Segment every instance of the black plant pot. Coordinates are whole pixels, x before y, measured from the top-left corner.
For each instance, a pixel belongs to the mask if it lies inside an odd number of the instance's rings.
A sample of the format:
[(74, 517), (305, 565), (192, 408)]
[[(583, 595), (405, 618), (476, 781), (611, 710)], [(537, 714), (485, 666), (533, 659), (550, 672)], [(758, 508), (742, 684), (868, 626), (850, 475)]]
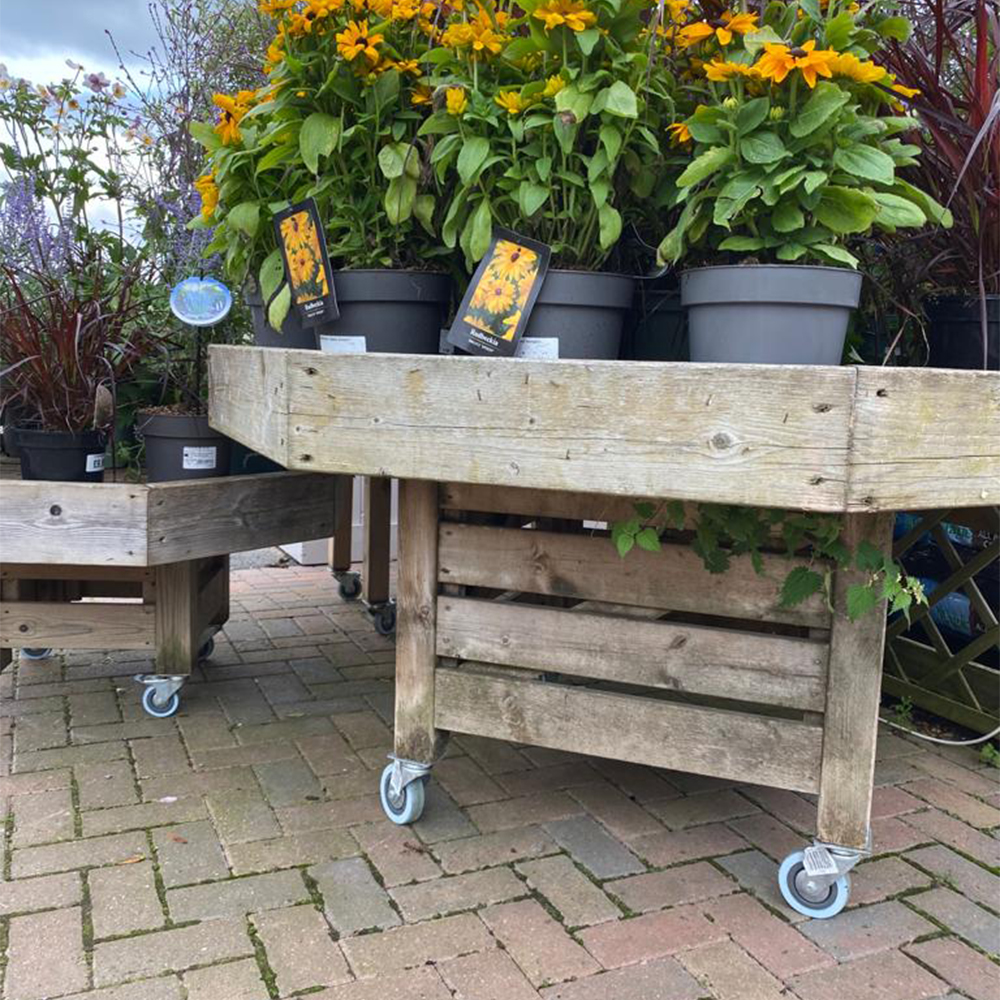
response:
[(136, 431), (145, 441), (146, 466), (148, 482), (156, 482), (209, 478), (229, 475), (231, 439), (210, 428), (206, 416), (140, 413), (137, 418)]
[(981, 305), (979, 299), (960, 297), (943, 297), (932, 301), (927, 305), (929, 353), (929, 366), (943, 368), (1000, 370), (1000, 295), (987, 295), (986, 350), (984, 354)]
[(623, 355), (630, 360), (682, 362), (689, 360), (686, 315), (681, 303), (678, 289), (663, 289), (643, 287), (640, 282), (630, 318), (632, 322), (625, 336)]
[(248, 285), (244, 294), (245, 300), (250, 309), (254, 333), (254, 342), (256, 346), (269, 347), (278, 347), (290, 349), (316, 349), (318, 345), (316, 331), (312, 328), (303, 328), (300, 323), (297, 311), (291, 307), (279, 333), (269, 323), (264, 302), (256, 285)]
[(86, 431), (77, 433), (48, 431), (18, 427), (14, 434), (14, 442), (20, 458), (21, 478), (25, 480), (35, 480), (81, 482), (102, 482), (106, 436), (100, 431)]

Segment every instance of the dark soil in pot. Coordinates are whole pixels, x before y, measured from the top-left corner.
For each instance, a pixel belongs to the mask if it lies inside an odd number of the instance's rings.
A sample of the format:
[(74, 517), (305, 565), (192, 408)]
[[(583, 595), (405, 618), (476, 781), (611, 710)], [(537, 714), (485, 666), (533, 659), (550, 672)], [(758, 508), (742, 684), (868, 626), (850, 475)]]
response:
[(850, 317), (860, 298), (862, 274), (848, 269), (805, 265), (741, 265), (698, 268), (681, 274), (681, 297), (688, 314), (691, 362), (840, 365)]
[(927, 305), (928, 326), (927, 333), (930, 350), (928, 366), (944, 368), (1000, 370), (1000, 295), (986, 295), (986, 350), (984, 354), (981, 304), (979, 299), (953, 296), (937, 298)]
[(617, 360), (620, 356), (622, 338), (626, 317), (633, 300), (634, 280), (624, 275), (556, 269), (547, 273), (524, 333), (524, 338), (557, 340), (558, 344), (558, 357), (562, 359), (596, 359)]
[(22, 479), (77, 482), (102, 482), (103, 476), (106, 435), (102, 432), (93, 430), (75, 433), (67, 432), (57, 432), (18, 427), (14, 435), (16, 447), (19, 454)]
[(643, 282), (637, 282), (637, 291), (623, 343), (623, 356), (630, 360), (682, 362), (689, 360), (686, 314), (681, 304), (679, 289), (665, 289), (644, 287)]
[(144, 412), (137, 416), (136, 430), (145, 443), (146, 466), (148, 482), (156, 482), (208, 478), (229, 475), (231, 440), (209, 427), (208, 417), (187, 414)]

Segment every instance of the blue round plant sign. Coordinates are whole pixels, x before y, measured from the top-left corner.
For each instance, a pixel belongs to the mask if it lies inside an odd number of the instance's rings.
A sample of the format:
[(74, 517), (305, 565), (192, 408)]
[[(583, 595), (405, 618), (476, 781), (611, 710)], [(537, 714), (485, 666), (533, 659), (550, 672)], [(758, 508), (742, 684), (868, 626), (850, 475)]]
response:
[(232, 297), (227, 287), (214, 278), (190, 276), (180, 281), (172, 290), (170, 296), (170, 307), (175, 316), (183, 322), (195, 326), (212, 326), (224, 319), (231, 309)]

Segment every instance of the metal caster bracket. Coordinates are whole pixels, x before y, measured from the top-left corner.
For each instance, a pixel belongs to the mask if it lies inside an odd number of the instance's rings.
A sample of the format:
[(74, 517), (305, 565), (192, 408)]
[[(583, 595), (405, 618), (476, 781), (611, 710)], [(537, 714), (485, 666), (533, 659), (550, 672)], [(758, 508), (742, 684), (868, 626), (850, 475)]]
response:
[(397, 619), (397, 612), (395, 600), (391, 600), (387, 602), (376, 604), (366, 604), (366, 608), (373, 621), (375, 629), (381, 636), (390, 636), (395, 632)]
[(156, 692), (155, 697), (158, 702), (163, 703), (167, 702), (175, 693), (179, 692), (188, 678), (184, 675), (138, 674), (133, 677), (136, 682), (148, 686), (152, 686)]
[(870, 849), (858, 850), (815, 841), (812, 845), (804, 849), (802, 861), (805, 877), (799, 889), (805, 894), (822, 897), (832, 885), (870, 854)]
[(389, 793), (393, 800), (400, 800), (405, 787), (413, 782), (420, 780), (430, 773), (431, 765), (400, 758), (393, 754), (389, 754), (388, 758), (392, 761), (392, 769), (389, 784)]

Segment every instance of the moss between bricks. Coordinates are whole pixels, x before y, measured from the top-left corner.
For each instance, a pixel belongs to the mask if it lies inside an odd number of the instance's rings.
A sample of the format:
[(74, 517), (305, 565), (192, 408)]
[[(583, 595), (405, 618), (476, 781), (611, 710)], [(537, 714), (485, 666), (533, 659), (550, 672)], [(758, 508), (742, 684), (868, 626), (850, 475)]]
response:
[(246, 921), (248, 934), (254, 949), (255, 956), (263, 982), (264, 982), (271, 1000), (278, 1000), (279, 994), (277, 983), (276, 974), (269, 964), (263, 942), (259, 936), (251, 918), (248, 916)]

